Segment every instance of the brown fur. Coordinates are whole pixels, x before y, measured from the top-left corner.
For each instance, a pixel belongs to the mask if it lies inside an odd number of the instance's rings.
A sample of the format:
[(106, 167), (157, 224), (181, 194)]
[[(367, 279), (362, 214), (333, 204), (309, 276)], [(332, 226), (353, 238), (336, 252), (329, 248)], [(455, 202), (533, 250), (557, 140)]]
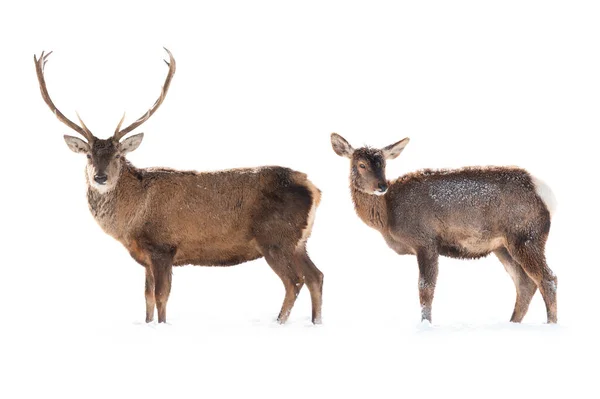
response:
[[(512, 277), (517, 291), (517, 299), (511, 321), (520, 322), (524, 316), (534, 293), (539, 288), (546, 304), (549, 323), (556, 323), (556, 277), (545, 263), (544, 250), (550, 227), (550, 214), (546, 205), (537, 193), (532, 177), (525, 170), (513, 167), (471, 167), (454, 170), (424, 170), (408, 174), (390, 182), (385, 179), (385, 154), (394, 146), (398, 147), (393, 157), (397, 156), (407, 143), (400, 142), (381, 150), (369, 148), (353, 149), (341, 136), (333, 134), (332, 143), (337, 154), (351, 158), (351, 192), (356, 212), (363, 222), (380, 232), (388, 245), (399, 254), (416, 254), (419, 267), (419, 295), (422, 308), (422, 319), (431, 321), (431, 309), (437, 277), (439, 255), (457, 258), (479, 258), (494, 252)], [(379, 188), (387, 188), (384, 195), (373, 195)]]
[(283, 282), (286, 292), (278, 320), (282, 324), (287, 320), (301, 287), (306, 282), (311, 294), (313, 323), (321, 323), (321, 311), (323, 275), (311, 261), (306, 251), (306, 242), (311, 232), (315, 212), (320, 200), (320, 192), (307, 178), (305, 174), (277, 166), (203, 173), (165, 169), (138, 169), (125, 160), (125, 155), (139, 147), (143, 137), (142, 133), (120, 140), (127, 134), (142, 124), (157, 110), (164, 100), (177, 66), (171, 52), (165, 49), (169, 55), (169, 70), (159, 97), (147, 112), (127, 127), (121, 130), (124, 116), (110, 139), (97, 139), (80, 119), (81, 127), (67, 119), (54, 105), (47, 91), (43, 71), (49, 53), (34, 59), (42, 98), (59, 120), (85, 137), (87, 141), (71, 136), (63, 137), (72, 152), (87, 154), (86, 176), (88, 187), (88, 202), (90, 211), (104, 231), (122, 243), (134, 259), (146, 268), (146, 322), (152, 322), (156, 306), (159, 322), (166, 322), (166, 307), (171, 288), (172, 266), (187, 265), (228, 266), (263, 257)]
[(321, 309), (322, 274), (309, 259), (304, 245), (311, 228), (309, 214), (319, 203), (320, 191), (301, 173), (280, 167), (265, 167), (254, 169), (241, 169), (207, 173), (185, 172), (166, 169), (137, 169), (122, 158), (120, 172), (114, 189), (102, 195), (90, 186), (88, 192), (90, 210), (102, 228), (126, 247), (133, 258), (147, 269), (147, 322), (152, 320), (154, 299), (151, 294), (153, 284), (160, 322), (165, 321), (165, 309), (170, 289), (171, 266), (187, 265), (226, 266), (234, 265), (265, 256), (269, 264), (282, 280), (286, 289), (286, 299), (279, 317), (280, 322), (285, 322), (297, 295), (306, 278), (313, 301), (313, 322), (319, 322)]

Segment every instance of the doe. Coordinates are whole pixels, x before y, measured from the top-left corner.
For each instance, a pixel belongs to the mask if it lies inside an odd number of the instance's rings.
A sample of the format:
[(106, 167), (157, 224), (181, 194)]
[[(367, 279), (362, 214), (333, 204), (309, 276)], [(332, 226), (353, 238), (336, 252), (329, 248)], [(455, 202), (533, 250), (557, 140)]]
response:
[(422, 320), (432, 321), (432, 305), (438, 272), (438, 255), (466, 259), (483, 257), (492, 252), (499, 258), (516, 285), (516, 303), (510, 321), (521, 322), (537, 289), (541, 292), (546, 306), (548, 323), (557, 323), (557, 310), (556, 295), (557, 279), (546, 263), (544, 252), (551, 222), (550, 213), (555, 200), (549, 188), (526, 171), (515, 167), (474, 167), (452, 170), (424, 170), (408, 174), (388, 183), (385, 176), (386, 160), (397, 158), (409, 141), (408, 137), (382, 149), (366, 147), (355, 149), (340, 135), (333, 133), (330, 141), (336, 154), (351, 159), (350, 186), (355, 210), (362, 221), (382, 234), (388, 246), (398, 253), (416, 255), (419, 269), (419, 292)]
[(320, 192), (307, 178), (305, 174), (284, 167), (271, 166), (203, 173), (157, 168), (139, 169), (125, 159), (126, 154), (138, 148), (143, 138), (143, 132), (121, 140), (127, 134), (146, 121), (162, 105), (176, 68), (175, 60), (169, 51), (165, 49), (170, 57), (168, 73), (159, 97), (147, 113), (125, 128), (121, 129), (124, 115), (111, 138), (100, 139), (93, 135), (81, 120), (79, 125), (66, 118), (54, 105), (48, 93), (43, 72), (49, 53), (34, 59), (38, 79), (43, 99), (59, 120), (84, 137), (86, 141), (65, 134), (64, 138), (71, 151), (87, 155), (86, 178), (89, 209), (101, 228), (124, 245), (134, 259), (145, 268), (146, 322), (152, 322), (156, 306), (159, 323), (166, 322), (166, 308), (171, 287), (172, 267), (187, 264), (213, 266), (228, 266), (263, 257), (283, 282), (285, 289), (285, 298), (277, 320), (282, 324), (287, 320), (297, 296), (305, 281), (311, 294), (313, 323), (321, 322), (321, 310), (323, 275), (312, 262), (306, 251), (306, 242), (311, 232), (316, 209), (320, 201)]

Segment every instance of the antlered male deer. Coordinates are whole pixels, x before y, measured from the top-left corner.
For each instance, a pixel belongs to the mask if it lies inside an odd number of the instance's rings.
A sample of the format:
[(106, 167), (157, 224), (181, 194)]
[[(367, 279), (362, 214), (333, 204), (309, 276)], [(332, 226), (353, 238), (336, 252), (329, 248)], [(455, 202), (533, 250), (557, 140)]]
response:
[(154, 168), (138, 169), (125, 159), (125, 155), (139, 147), (143, 137), (142, 133), (120, 140), (127, 134), (145, 122), (162, 104), (177, 66), (169, 50), (168, 74), (159, 97), (149, 111), (126, 128), (121, 129), (122, 118), (111, 138), (105, 139), (96, 138), (79, 118), (81, 126), (66, 118), (55, 106), (49, 96), (43, 72), (49, 53), (34, 59), (42, 97), (59, 120), (83, 136), (87, 141), (65, 135), (64, 139), (72, 151), (87, 155), (86, 177), (89, 209), (102, 229), (125, 246), (135, 260), (145, 267), (146, 322), (152, 322), (156, 306), (159, 322), (166, 322), (166, 307), (171, 287), (172, 266), (191, 264), (195, 265), (228, 266), (263, 257), (283, 282), (285, 289), (285, 298), (277, 320), (284, 324), (305, 281), (311, 294), (313, 323), (319, 323), (321, 319), (322, 287), (323, 276), (306, 253), (306, 242), (311, 232), (316, 209), (320, 200), (320, 192), (307, 178), (305, 174), (281, 167), (274, 166), (203, 173)]
[(335, 153), (351, 160), (350, 182), (352, 199), (358, 216), (368, 225), (381, 233), (389, 247), (399, 254), (416, 254), (419, 270), (419, 294), (423, 320), (431, 321), (431, 310), (438, 271), (438, 255), (456, 258), (479, 258), (494, 252), (514, 281), (517, 293), (515, 308), (511, 318), (511, 322), (521, 322), (527, 311), (532, 297), (538, 287), (545, 301), (548, 323), (557, 323), (556, 289), (558, 280), (546, 263), (544, 250), (550, 227), (550, 214), (553, 198), (549, 188), (522, 169), (511, 167), (476, 167), (453, 170), (425, 170), (408, 174), (390, 182), (385, 177), (386, 160), (397, 158), (409, 141), (408, 137), (382, 149), (366, 147), (355, 149), (340, 135), (333, 133), (330, 138)]

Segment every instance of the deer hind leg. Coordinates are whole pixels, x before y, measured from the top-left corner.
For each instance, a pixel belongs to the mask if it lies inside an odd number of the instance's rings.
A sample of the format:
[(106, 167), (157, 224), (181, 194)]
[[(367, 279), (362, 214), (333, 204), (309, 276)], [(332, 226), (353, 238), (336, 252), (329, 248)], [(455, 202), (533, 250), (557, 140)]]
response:
[(268, 250), (264, 251), (266, 260), (269, 265), (282, 281), (285, 289), (285, 295), (281, 310), (278, 316), (277, 320), (280, 324), (284, 324), (288, 319), (297, 297), (304, 283), (304, 277), (295, 258), (293, 249), (287, 250), (283, 250), (279, 248), (273, 248)]
[(531, 300), (537, 289), (537, 285), (525, 272), (519, 263), (515, 261), (506, 248), (503, 248), (493, 251), (503, 265), (515, 284), (516, 290), (516, 301), (513, 313), (510, 320), (511, 322), (520, 323), (527, 312)]
[(432, 321), (432, 305), (438, 272), (438, 262), (439, 254), (431, 250), (423, 249), (416, 252), (419, 269), (419, 295), (421, 307), (422, 320)]
[(323, 281), (324, 275), (314, 264), (308, 255), (304, 247), (297, 250), (296, 254), (297, 260), (302, 267), (303, 272), (306, 284), (311, 296), (312, 310), (312, 322), (315, 324), (321, 324), (322, 320), (322, 315), (321, 311), (322, 307), (322, 297)]
[(547, 323), (557, 323), (557, 299), (556, 301), (557, 278), (546, 263), (544, 252), (544, 246), (545, 240), (527, 238), (527, 239), (516, 242), (509, 246), (510, 255), (520, 264), (525, 272), (535, 283), (539, 289), (545, 303), (547, 312)]
[(158, 316), (158, 323), (166, 323), (166, 308), (171, 288), (172, 274), (172, 264), (175, 252), (173, 248), (166, 246), (161, 246), (152, 250), (151, 261), (152, 270), (154, 278), (154, 294)]

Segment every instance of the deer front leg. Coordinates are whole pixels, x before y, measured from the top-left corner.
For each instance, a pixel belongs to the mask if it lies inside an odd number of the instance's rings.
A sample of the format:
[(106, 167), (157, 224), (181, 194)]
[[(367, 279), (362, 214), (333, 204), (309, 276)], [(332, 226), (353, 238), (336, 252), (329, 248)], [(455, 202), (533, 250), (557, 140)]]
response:
[(158, 323), (166, 323), (166, 309), (169, 296), (171, 290), (172, 272), (172, 266), (175, 253), (175, 248), (168, 245), (155, 245), (150, 247), (151, 253), (151, 261), (154, 284), (154, 295), (158, 316)]
[(153, 264), (155, 279), (154, 295), (155, 297), (159, 323), (166, 323), (166, 309), (169, 296), (171, 290), (172, 270), (172, 265), (157, 262)]
[(439, 253), (429, 250), (421, 250), (417, 252), (417, 258), (419, 269), (419, 295), (421, 307), (422, 320), (432, 321), (432, 305), (438, 272), (438, 263)]
[(145, 266), (146, 273), (145, 288), (146, 310), (146, 323), (149, 323), (153, 321), (156, 301), (155, 298), (155, 281), (153, 271), (151, 266)]

